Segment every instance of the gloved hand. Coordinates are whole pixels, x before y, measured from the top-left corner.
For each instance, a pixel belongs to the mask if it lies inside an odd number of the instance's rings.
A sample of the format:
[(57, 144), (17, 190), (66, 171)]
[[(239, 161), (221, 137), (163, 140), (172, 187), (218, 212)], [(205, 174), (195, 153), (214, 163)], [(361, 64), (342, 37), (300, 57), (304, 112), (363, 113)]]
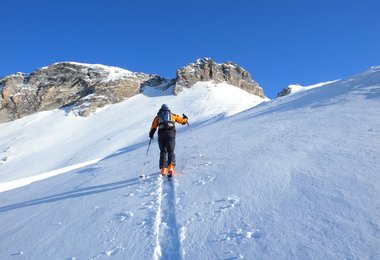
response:
[(153, 139), (154, 134), (156, 130), (155, 128), (152, 128), (149, 133), (149, 138), (152, 139)]
[(188, 118), (184, 113), (182, 116), (185, 121), (181, 124), (184, 125), (187, 123), (188, 119)]

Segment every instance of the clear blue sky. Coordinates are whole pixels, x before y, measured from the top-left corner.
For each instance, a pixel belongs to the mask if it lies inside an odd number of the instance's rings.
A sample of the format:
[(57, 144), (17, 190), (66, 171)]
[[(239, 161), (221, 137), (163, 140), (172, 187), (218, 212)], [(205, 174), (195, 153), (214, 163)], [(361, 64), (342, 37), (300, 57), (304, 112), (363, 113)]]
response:
[(184, 1), (178, 0), (106, 0), (64, 0), (60, 1), (46, 0), (0, 0), (0, 77), (16, 72), (31, 72), (37, 68), (61, 61), (73, 61), (118, 66), (132, 71), (158, 74), (164, 77), (174, 78), (176, 69), (202, 57), (209, 57), (220, 63), (226, 61), (234, 61), (249, 71), (254, 79), (263, 87), (267, 96), (273, 99), (279, 90), (291, 83), (310, 84), (346, 77), (364, 70), (373, 65), (380, 65), (380, 0), (374, 0), (219, 0), (215, 1), (201, 0)]

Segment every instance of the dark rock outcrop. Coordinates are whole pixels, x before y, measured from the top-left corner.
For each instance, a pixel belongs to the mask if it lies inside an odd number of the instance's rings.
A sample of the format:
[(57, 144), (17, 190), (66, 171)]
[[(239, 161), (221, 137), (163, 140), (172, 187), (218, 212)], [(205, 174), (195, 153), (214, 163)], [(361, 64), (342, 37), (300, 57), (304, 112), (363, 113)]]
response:
[(292, 93), (292, 88), (290, 87), (285, 87), (287, 88), (283, 88), (277, 95), (277, 97), (282, 97), (288, 95)]

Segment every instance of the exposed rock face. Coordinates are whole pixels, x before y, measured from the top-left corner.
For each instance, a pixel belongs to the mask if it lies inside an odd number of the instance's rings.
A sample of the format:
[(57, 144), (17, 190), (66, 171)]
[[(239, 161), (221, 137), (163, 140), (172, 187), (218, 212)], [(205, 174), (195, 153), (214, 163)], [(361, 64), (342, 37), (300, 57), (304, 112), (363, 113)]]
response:
[(287, 88), (283, 88), (277, 95), (277, 97), (280, 97), (288, 95), (291, 93), (292, 93), (292, 88), (290, 87), (285, 87)]
[(140, 73), (134, 73), (118, 68), (99, 65), (94, 65), (64, 62), (55, 64), (38, 70), (30, 74), (17, 73), (4, 78), (0, 79), (0, 122), (10, 121), (40, 111), (44, 111), (72, 105), (79, 115), (86, 116), (100, 107), (110, 104), (122, 101), (127, 98), (140, 93), (140, 88), (147, 85), (157, 86), (169, 81), (156, 75), (151, 75)]
[(216, 63), (212, 60), (208, 58), (202, 58), (204, 59), (199, 59), (194, 63), (192, 63), (179, 69), (176, 74), (177, 75), (175, 88), (174, 89), (174, 93), (177, 94), (184, 88), (189, 88), (197, 82), (202, 81), (208, 81), (212, 80), (217, 83), (225, 82), (229, 84), (240, 88), (250, 93), (258, 96), (264, 98), (265, 96), (263, 90), (256, 82), (252, 80), (251, 76), (248, 71), (245, 70), (240, 66), (232, 62), (227, 62), (220, 64)]
[(80, 116), (88, 116), (98, 108), (125, 100), (127, 98), (140, 93), (143, 87), (150, 86), (159, 89), (166, 89), (173, 86), (173, 93), (178, 94), (184, 87), (189, 88), (199, 81), (213, 81), (217, 83), (225, 82), (229, 84), (240, 88), (250, 93), (265, 98), (262, 88), (251, 78), (250, 74), (237, 64), (230, 62), (218, 64), (208, 58), (204, 58), (179, 69), (176, 79), (166, 79), (159, 76), (132, 72), (119, 68), (100, 65), (65, 62), (58, 63), (36, 70), (30, 74), (18, 73), (0, 79), (0, 123), (17, 119), (36, 112), (71, 106), (69, 107)]

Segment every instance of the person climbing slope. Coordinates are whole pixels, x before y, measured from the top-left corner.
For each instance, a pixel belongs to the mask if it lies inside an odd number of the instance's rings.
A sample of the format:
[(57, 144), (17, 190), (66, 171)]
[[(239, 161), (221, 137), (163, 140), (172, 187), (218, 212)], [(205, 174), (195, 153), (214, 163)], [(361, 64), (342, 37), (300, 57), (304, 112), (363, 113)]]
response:
[(160, 173), (163, 175), (167, 175), (171, 178), (174, 172), (175, 163), (176, 163), (174, 150), (175, 148), (175, 139), (176, 135), (175, 122), (179, 123), (183, 125), (187, 123), (188, 119), (186, 115), (183, 114), (183, 118), (171, 112), (167, 104), (163, 104), (157, 114), (152, 123), (149, 135), (151, 139), (153, 138), (156, 130), (158, 127), (158, 141), (160, 152), (160, 157), (159, 161)]

